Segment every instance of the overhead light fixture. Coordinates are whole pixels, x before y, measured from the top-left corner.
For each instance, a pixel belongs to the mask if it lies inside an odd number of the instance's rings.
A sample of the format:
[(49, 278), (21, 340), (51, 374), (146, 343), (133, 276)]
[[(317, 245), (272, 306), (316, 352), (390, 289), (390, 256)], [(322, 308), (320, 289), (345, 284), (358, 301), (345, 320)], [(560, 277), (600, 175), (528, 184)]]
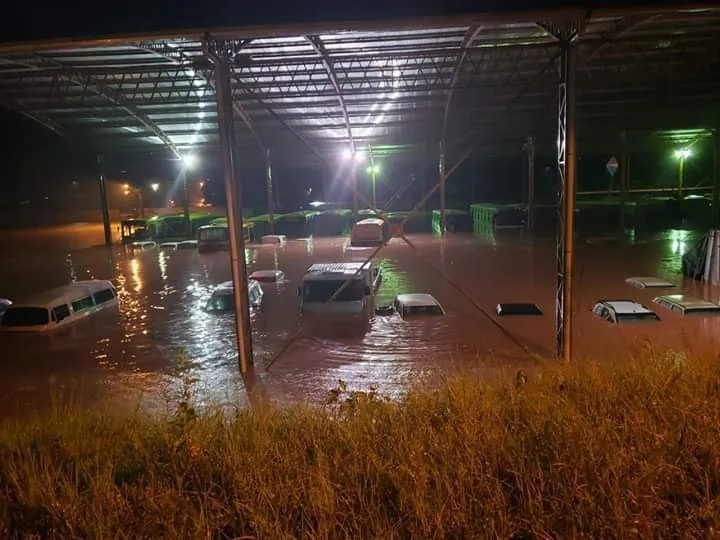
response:
[(195, 156), (191, 154), (186, 154), (182, 156), (183, 167), (186, 169), (190, 169), (194, 167), (196, 163), (197, 160)]

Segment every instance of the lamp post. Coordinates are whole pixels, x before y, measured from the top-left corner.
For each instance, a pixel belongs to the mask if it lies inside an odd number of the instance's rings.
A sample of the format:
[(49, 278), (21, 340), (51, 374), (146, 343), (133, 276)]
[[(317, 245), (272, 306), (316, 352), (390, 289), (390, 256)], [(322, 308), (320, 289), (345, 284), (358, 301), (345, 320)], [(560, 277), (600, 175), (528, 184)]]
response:
[(196, 158), (191, 154), (187, 154), (182, 156), (182, 174), (184, 199), (183, 201), (184, 217), (186, 228), (186, 235), (188, 239), (192, 239), (192, 226), (190, 216), (190, 208), (188, 183), (187, 178), (187, 173), (196, 165)]
[(353, 215), (357, 217), (358, 209), (357, 184), (357, 174), (356, 165), (363, 163), (365, 161), (366, 155), (365, 151), (361, 150), (355, 150), (354, 147), (344, 149), (342, 153), (342, 160), (351, 162), (351, 180), (353, 188), (352, 190), (353, 194)]
[(675, 157), (679, 160), (678, 177), (678, 198), (682, 200), (682, 196), (684, 185), (684, 175), (685, 163), (687, 159), (691, 156), (691, 150), (687, 149), (680, 149), (675, 151)]
[(139, 217), (143, 220), (145, 216), (144, 207), (144, 202), (143, 197), (142, 190), (138, 188), (135, 188), (126, 183), (123, 186), (124, 191), (123, 192), (126, 197), (132, 193), (136, 198), (136, 202), (138, 209)]
[(379, 165), (373, 162), (367, 169), (367, 171), (371, 178), (372, 194), (372, 200), (373, 208), (377, 208), (376, 193), (376, 180), (379, 173), (380, 169)]

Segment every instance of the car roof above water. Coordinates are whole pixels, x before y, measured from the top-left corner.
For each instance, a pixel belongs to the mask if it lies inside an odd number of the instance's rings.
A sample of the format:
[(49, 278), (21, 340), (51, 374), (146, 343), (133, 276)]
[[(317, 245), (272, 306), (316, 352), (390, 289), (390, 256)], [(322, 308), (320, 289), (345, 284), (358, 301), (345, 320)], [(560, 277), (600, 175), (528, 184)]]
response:
[(715, 309), (720, 310), (720, 306), (712, 302), (699, 298), (682, 294), (676, 294), (672, 295), (666, 295), (660, 296), (654, 299), (655, 304), (664, 301), (672, 305), (676, 305), (686, 310), (700, 309), (704, 310), (711, 309)]
[(312, 274), (332, 274), (351, 275), (361, 270), (369, 270), (372, 266), (372, 262), (342, 262), (340, 263), (315, 263), (308, 268), (307, 273)]
[(15, 307), (27, 306), (30, 307), (56, 307), (58, 304), (71, 302), (88, 295), (113, 287), (112, 282), (105, 280), (82, 280), (34, 294), (21, 301), (14, 304)]
[(440, 302), (431, 295), (426, 293), (409, 293), (407, 294), (403, 294), (396, 296), (396, 300), (400, 303), (406, 306), (413, 307), (440, 306)]
[[(225, 281), (217, 285), (213, 290), (212, 295), (232, 295), (234, 290), (234, 286), (232, 281)], [(252, 288), (254, 286), (259, 285), (259, 281), (252, 279), (248, 279), (248, 288)]]
[(610, 307), (618, 314), (630, 314), (653, 313), (653, 312), (639, 303), (629, 300), (601, 300), (597, 303)]

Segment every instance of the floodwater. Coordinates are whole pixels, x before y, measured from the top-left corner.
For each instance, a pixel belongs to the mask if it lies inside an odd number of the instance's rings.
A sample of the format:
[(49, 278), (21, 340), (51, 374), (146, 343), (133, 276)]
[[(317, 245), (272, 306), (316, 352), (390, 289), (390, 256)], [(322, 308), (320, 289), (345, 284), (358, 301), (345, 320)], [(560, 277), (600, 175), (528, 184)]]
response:
[[(444, 241), (430, 235), (409, 236), (414, 248), (395, 238), (376, 257), (384, 272), (377, 303), (386, 303), (402, 292), (430, 292), (443, 303), (448, 316), (404, 321), (396, 316), (374, 316), (366, 326), (349, 325), (338, 319), (303, 324), (298, 312), (297, 287), (306, 268), (315, 262), (366, 259), (374, 249), (351, 249), (344, 238), (291, 239), (285, 247), (259, 246), (247, 249), (248, 270), (283, 269), (288, 282), (264, 285), (263, 305), (252, 313), (255, 361), (254, 382), (274, 400), (320, 401), (341, 379), (356, 389), (376, 388), (385, 394), (401, 391), (411, 380), (446, 369), (516, 367), (534, 363), (518, 342), (535, 354), (550, 356), (554, 346), (555, 249), (553, 238), (532, 239), (511, 231), (502, 234), (452, 235)], [(72, 226), (0, 233), (0, 295), (14, 299), (77, 279), (112, 279), (119, 291), (120, 310), (83, 321), (53, 336), (0, 335), (0, 416), (13, 415), (46, 406), (58, 391), (86, 404), (100, 401), (159, 402), (167, 398), (173, 379), (170, 375), (182, 354), (191, 360), (201, 402), (244, 404), (246, 391), (238, 370), (233, 315), (211, 315), (201, 309), (215, 284), (231, 279), (228, 253), (200, 254), (195, 251), (134, 251), (120, 246), (103, 248), (101, 225), (79, 224)], [(720, 334), (720, 318), (683, 318), (656, 306), (662, 322), (614, 326), (597, 319), (589, 312), (596, 299), (638, 299), (648, 306), (656, 292), (635, 289), (623, 283), (626, 277), (644, 275), (664, 277), (676, 281), (683, 292), (718, 301), (718, 290), (680, 278), (680, 256), (694, 238), (690, 232), (672, 230), (619, 244), (589, 246), (579, 241), (576, 249), (574, 323), (575, 356), (579, 359), (624, 359), (648, 344), (677, 349), (700, 343), (713, 345)], [(493, 307), (499, 302), (536, 302), (545, 314), (539, 317), (496, 318)]]

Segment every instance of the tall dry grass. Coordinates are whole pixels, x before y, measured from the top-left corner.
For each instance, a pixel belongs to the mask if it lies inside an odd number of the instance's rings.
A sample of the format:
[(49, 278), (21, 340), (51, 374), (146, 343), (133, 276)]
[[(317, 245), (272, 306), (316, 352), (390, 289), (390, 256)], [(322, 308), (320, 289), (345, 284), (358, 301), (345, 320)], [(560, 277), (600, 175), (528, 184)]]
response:
[(197, 414), (186, 402), (172, 418), (59, 412), (36, 422), (0, 427), (0, 537), (247, 538), (430, 538), (713, 537), (720, 522), (720, 366), (716, 357), (684, 358), (675, 354), (646, 355), (629, 367), (546, 367), (504, 382), (487, 383), (473, 375), (454, 376), (435, 389), (416, 389), (398, 403), (370, 394), (353, 393), (341, 388), (330, 394), (333, 404), (323, 407), (256, 408), (227, 415), (209, 413)]

